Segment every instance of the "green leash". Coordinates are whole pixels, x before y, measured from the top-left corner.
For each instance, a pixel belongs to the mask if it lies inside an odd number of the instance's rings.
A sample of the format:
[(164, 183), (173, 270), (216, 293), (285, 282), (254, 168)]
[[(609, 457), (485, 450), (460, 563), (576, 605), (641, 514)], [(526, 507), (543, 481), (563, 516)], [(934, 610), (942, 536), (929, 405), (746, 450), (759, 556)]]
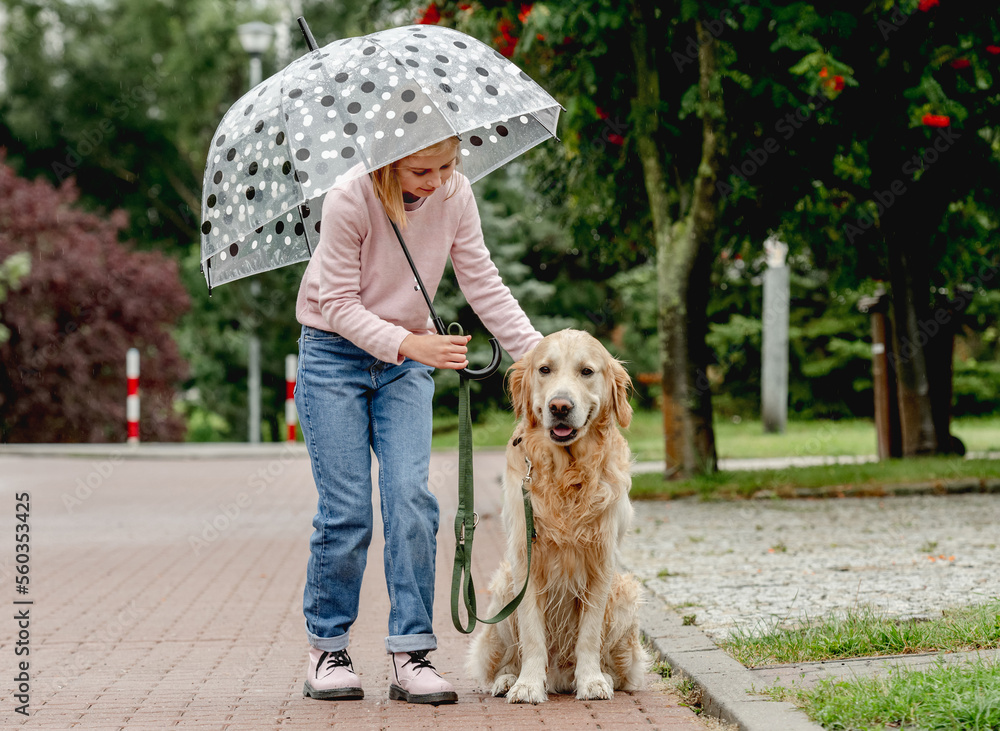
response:
[[(533, 514), (529, 493), (525, 486), (531, 479), (531, 463), (526, 456), (527, 472), (521, 484), (525, 513), (527, 565), (525, 582), (519, 594), (490, 619), (481, 619), (476, 614), (476, 596), (471, 570), (473, 538), (478, 516), (474, 511), (474, 491), (472, 453), (472, 432), (470, 408), (470, 380), (461, 376), (459, 396), (459, 499), (455, 522), (456, 550), (453, 573), (451, 604), (453, 624), (460, 633), (471, 634), (477, 621), (487, 624), (495, 624), (508, 617), (520, 603), (526, 592), (530, 571), (532, 540), (534, 535)], [(459, 598), (461, 594), (468, 616), (468, 624), (463, 627), (459, 614)]]

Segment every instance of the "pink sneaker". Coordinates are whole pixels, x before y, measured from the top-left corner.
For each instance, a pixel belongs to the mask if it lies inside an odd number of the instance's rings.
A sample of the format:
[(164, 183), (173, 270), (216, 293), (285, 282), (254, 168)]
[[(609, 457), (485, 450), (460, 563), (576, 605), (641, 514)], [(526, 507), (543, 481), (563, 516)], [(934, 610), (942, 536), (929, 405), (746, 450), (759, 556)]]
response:
[(413, 652), (401, 652), (393, 654), (393, 664), (395, 680), (390, 686), (389, 697), (393, 700), (403, 700), (411, 703), (436, 704), (457, 702), (458, 698), (453, 686), (439, 675), (426, 656), (430, 649)]
[(346, 650), (329, 652), (310, 647), (307, 679), (303, 689), (303, 696), (323, 700), (345, 700), (362, 699), (364, 694), (359, 677), (355, 674), (351, 660)]

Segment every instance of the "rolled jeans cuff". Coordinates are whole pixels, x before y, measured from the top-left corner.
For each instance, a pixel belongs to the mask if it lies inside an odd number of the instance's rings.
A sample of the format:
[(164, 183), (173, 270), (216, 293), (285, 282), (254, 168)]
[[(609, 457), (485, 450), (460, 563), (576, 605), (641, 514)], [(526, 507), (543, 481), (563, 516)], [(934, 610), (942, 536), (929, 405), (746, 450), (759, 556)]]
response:
[(389, 636), (385, 638), (385, 645), (387, 653), (391, 654), (398, 652), (414, 652), (426, 650), (437, 650), (437, 644), (436, 635), (432, 634), (415, 634), (411, 635), (405, 635)]
[(307, 626), (306, 630), (311, 647), (328, 652), (338, 652), (342, 650), (346, 650), (349, 644), (349, 632), (339, 636), (330, 638), (322, 638), (312, 633)]

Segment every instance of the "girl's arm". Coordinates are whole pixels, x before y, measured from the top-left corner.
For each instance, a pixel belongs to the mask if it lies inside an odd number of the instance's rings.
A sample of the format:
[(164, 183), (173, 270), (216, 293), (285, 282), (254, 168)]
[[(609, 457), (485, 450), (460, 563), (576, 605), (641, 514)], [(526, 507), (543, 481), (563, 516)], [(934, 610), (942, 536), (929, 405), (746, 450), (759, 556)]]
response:
[(465, 206), (451, 250), (451, 257), (457, 280), (470, 305), (483, 323), (515, 361), (539, 342), (543, 337), (533, 326), (501, 278), (498, 269), (493, 263), (483, 237), (478, 209), (468, 181), (463, 179), (461, 184), (465, 187), (455, 198), (465, 198)]

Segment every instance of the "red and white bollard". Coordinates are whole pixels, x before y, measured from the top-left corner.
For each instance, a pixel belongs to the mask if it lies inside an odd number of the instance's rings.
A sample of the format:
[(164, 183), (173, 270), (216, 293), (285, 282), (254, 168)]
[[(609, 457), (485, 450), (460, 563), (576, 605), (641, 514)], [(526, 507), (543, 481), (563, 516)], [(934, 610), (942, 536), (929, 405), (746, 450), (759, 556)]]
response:
[(135, 444), (139, 442), (139, 416), (140, 412), (139, 393), (140, 354), (137, 348), (131, 348), (127, 351), (126, 360), (127, 392), (126, 405), (127, 431), (127, 443)]
[(297, 369), (297, 356), (293, 354), (286, 355), (285, 365), (286, 375), (286, 387), (285, 416), (287, 427), (287, 442), (296, 442), (297, 413), (294, 400), (294, 391), (296, 383)]

